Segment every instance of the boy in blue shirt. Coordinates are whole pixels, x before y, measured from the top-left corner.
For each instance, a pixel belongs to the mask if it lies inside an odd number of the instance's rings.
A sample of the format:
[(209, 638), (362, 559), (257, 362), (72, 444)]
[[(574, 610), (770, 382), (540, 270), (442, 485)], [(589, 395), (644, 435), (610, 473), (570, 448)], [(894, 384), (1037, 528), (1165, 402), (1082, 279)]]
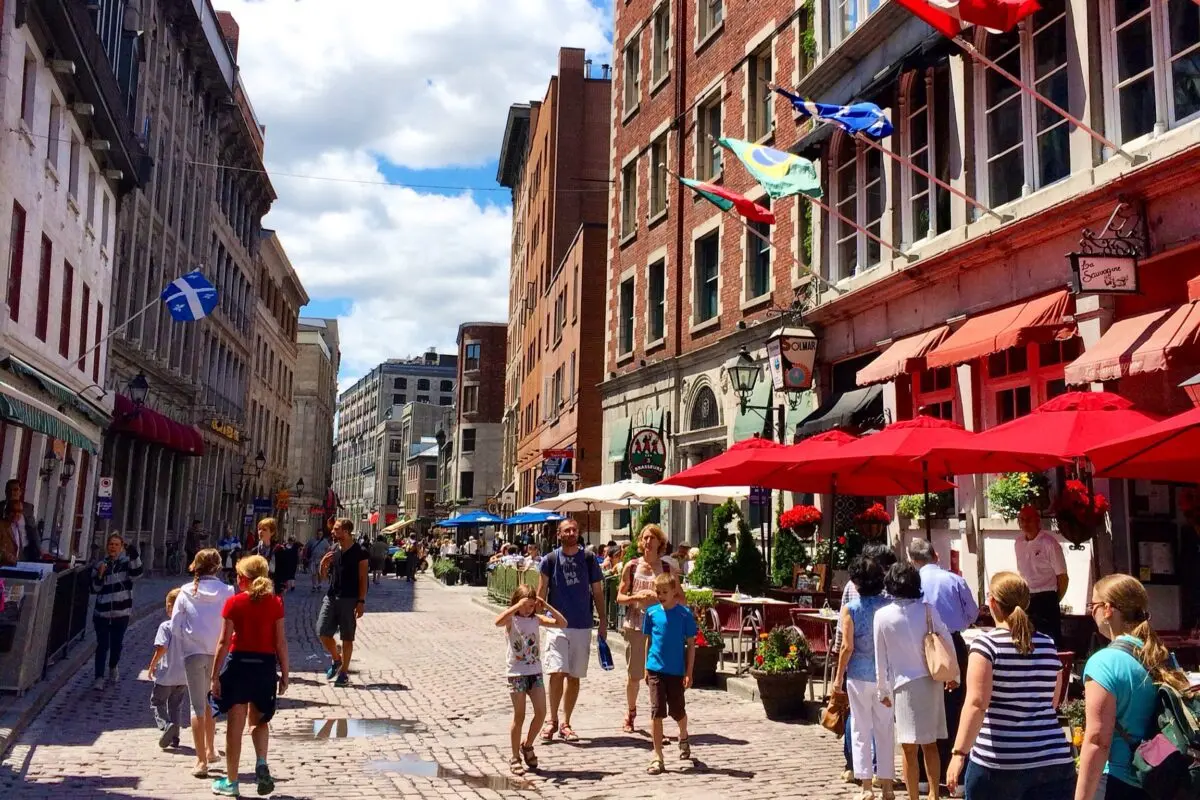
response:
[(159, 742), (159, 748), (178, 747), (180, 730), (188, 718), (188, 698), (186, 678), (184, 671), (183, 657), (177, 648), (171, 649), (172, 629), (171, 615), (180, 590), (176, 588), (169, 591), (166, 597), (166, 611), (168, 619), (161, 623), (156, 633), (153, 655), (147, 671), (154, 684), (151, 695), (151, 707), (157, 727), (162, 733)]
[(664, 773), (663, 742), (663, 719), (668, 715), (678, 723), (680, 756), (681, 760), (691, 760), (691, 755), (685, 707), (685, 691), (691, 684), (695, 653), (696, 621), (691, 609), (679, 602), (681, 592), (676, 578), (670, 572), (657, 575), (654, 586), (659, 603), (647, 609), (643, 617), (642, 631), (647, 637), (646, 678), (650, 696), (654, 758), (647, 771), (655, 775)]

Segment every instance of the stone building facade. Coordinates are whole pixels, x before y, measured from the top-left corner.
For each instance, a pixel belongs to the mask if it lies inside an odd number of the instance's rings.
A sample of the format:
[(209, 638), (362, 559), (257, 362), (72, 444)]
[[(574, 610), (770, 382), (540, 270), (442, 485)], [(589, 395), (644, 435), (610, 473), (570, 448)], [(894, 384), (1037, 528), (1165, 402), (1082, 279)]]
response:
[(337, 376), (340, 365), (340, 350), (337, 319), (300, 317), (297, 328), (297, 359), (293, 385), (293, 403), (288, 462), (297, 473), (297, 485), (291, 498), (289, 531), (303, 542), (316, 535), (324, 515), (327, 494), (332, 488), (332, 470), (334, 417), (337, 400)]
[(460, 325), (457, 338), (459, 374), (454, 460), (455, 466), (455, 504), (458, 511), (493, 509), (500, 512), (502, 481), (504, 385), (507, 327), (506, 323), (471, 322)]

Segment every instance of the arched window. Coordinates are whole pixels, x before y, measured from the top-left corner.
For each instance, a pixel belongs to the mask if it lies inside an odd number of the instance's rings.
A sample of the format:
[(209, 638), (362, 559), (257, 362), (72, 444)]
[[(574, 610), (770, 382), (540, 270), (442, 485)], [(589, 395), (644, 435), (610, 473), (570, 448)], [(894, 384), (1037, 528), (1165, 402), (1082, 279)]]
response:
[[(843, 133), (837, 133), (832, 146), (832, 162), (835, 166), (831, 181), (833, 207), (846, 219), (855, 222), (876, 236), (880, 237), (884, 203), (882, 156), (879, 150), (859, 144)], [(834, 281), (849, 277), (877, 265), (881, 259), (881, 245), (841, 219), (833, 217), (830, 221), (834, 235), (834, 261), (829, 270), (829, 279)]]
[[(942, 181), (950, 182), (949, 155), (951, 147), (949, 70), (944, 68), (912, 71), (904, 76), (902, 90), (904, 98), (902, 145), (905, 154), (910, 160)], [(903, 241), (910, 243), (933, 237), (950, 228), (950, 192), (909, 168), (900, 172), (904, 200)]]
[(716, 397), (711, 388), (704, 386), (697, 392), (693, 402), (690, 417), (690, 430), (699, 430), (718, 426), (720, 422)]

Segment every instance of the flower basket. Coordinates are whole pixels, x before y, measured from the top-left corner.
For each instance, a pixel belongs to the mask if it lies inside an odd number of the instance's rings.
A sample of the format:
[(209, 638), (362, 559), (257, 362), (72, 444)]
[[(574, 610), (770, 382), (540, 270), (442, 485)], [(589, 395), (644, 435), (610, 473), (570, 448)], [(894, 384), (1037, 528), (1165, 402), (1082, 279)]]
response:
[(877, 540), (882, 538), (891, 519), (891, 515), (881, 503), (875, 503), (855, 516), (854, 520), (856, 528), (861, 535), (870, 540)]
[(718, 684), (716, 676), (722, 647), (710, 645), (709, 646), (696, 646), (693, 667), (693, 685), (699, 687), (714, 687)]
[(794, 720), (803, 717), (805, 708), (804, 693), (807, 687), (809, 676), (808, 671), (778, 672), (765, 672), (751, 668), (750, 673), (756, 681), (760, 700), (767, 718), (771, 720)]
[(796, 505), (779, 515), (779, 526), (781, 530), (791, 530), (801, 541), (811, 541), (815, 534), (816, 529), (822, 518), (822, 512), (813, 505)]
[(1084, 522), (1065, 512), (1060, 511), (1056, 516), (1059, 533), (1074, 546), (1078, 547), (1094, 538), (1096, 530), (1095, 526)]
[(1069, 480), (1056, 500), (1054, 510), (1060, 533), (1064, 538), (1071, 542), (1074, 548), (1080, 549), (1084, 543), (1094, 538), (1097, 529), (1103, 523), (1110, 504), (1108, 500), (1103, 494), (1090, 492), (1083, 482), (1076, 480)]
[(810, 523), (792, 527), (785, 529), (790, 531), (800, 540), (804, 542), (810, 542), (814, 539), (817, 528), (817, 523)]
[(882, 522), (864, 521), (860, 521), (856, 523), (856, 528), (863, 537), (869, 540), (878, 540), (883, 538), (886, 532), (887, 527), (887, 523)]

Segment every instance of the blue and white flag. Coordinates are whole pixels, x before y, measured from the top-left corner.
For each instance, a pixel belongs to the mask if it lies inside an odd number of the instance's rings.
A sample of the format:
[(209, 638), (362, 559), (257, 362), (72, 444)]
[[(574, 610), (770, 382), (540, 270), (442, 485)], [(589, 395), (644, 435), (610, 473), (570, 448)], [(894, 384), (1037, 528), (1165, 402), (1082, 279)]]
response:
[(830, 104), (818, 103), (804, 99), (781, 88), (776, 87), (775, 91), (788, 99), (800, 114), (835, 124), (852, 135), (862, 132), (876, 139), (884, 138), (892, 133), (893, 126), (880, 107), (872, 103), (863, 102), (842, 106)]
[(218, 290), (196, 269), (175, 280), (165, 288), (161, 294), (161, 298), (166, 304), (171, 315), (176, 321), (185, 322), (195, 321), (212, 312), (218, 304)]

